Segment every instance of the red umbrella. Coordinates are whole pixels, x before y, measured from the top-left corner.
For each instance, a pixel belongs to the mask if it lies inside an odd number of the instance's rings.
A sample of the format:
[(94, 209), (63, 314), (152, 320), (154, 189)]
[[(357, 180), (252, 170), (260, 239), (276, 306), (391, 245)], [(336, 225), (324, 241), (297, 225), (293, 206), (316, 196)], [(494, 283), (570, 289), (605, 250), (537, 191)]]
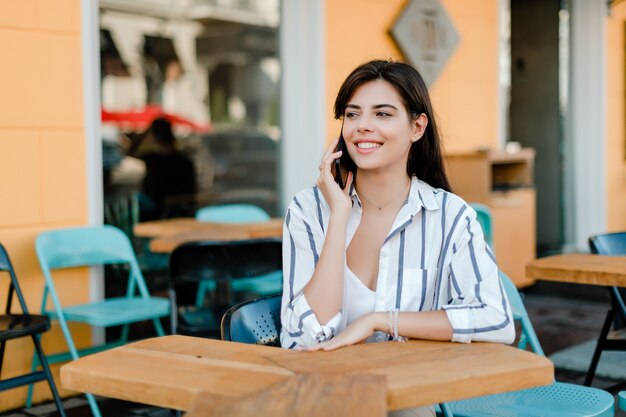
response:
[(209, 125), (203, 125), (195, 123), (190, 120), (174, 114), (164, 112), (159, 106), (153, 105), (148, 105), (142, 109), (123, 112), (114, 112), (101, 109), (101, 118), (102, 122), (106, 122), (113, 123), (125, 130), (141, 131), (145, 130), (149, 127), (153, 120), (159, 117), (163, 117), (170, 121), (173, 127), (183, 127), (191, 130), (195, 132), (207, 132), (211, 130)]

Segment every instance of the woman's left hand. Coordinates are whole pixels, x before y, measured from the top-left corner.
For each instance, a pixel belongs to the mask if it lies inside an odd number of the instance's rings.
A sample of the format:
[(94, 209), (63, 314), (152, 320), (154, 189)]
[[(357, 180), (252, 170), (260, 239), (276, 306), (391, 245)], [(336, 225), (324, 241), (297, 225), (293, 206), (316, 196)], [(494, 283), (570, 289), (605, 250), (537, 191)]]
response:
[(377, 313), (372, 313), (361, 316), (348, 326), (338, 335), (327, 341), (321, 343), (304, 350), (313, 351), (322, 350), (327, 351), (334, 350), (342, 347), (359, 343), (363, 341), (373, 334), (376, 329), (375, 322)]

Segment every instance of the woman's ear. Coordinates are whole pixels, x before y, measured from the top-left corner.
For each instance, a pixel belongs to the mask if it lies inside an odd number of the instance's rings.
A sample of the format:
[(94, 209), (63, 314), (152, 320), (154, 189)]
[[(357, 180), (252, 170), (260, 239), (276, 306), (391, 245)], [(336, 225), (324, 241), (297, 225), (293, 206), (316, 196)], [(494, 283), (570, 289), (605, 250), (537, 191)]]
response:
[(425, 131), (428, 124), (428, 118), (426, 114), (422, 113), (412, 120), (412, 124), (413, 136), (411, 140), (415, 142), (420, 139), (423, 135)]

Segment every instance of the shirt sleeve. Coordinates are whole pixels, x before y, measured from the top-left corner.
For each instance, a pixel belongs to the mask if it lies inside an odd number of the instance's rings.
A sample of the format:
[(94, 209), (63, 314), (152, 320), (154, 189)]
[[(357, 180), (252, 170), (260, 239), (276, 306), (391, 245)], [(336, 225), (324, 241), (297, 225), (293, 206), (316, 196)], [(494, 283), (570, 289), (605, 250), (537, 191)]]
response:
[(309, 347), (329, 339), (335, 335), (337, 328), (341, 321), (342, 312), (339, 312), (325, 324), (321, 324), (308, 303), (303, 291), (314, 272), (324, 240), (324, 233), (322, 229), (322, 223), (316, 219), (307, 219), (298, 204), (292, 203), (287, 212), (283, 229), (283, 289), (281, 315), (281, 345), (286, 348)]
[(495, 258), (491, 250), (485, 242), (482, 230), (476, 219), (476, 213), (467, 205), (466, 214), (460, 220), (454, 238), (451, 258), (449, 266), (452, 291), (452, 298), (448, 304), (443, 307), (453, 328), (453, 334), (452, 341), (468, 343), (473, 341), (497, 342), (511, 344), (515, 337), (515, 330), (510, 305), (499, 277), (499, 273)]

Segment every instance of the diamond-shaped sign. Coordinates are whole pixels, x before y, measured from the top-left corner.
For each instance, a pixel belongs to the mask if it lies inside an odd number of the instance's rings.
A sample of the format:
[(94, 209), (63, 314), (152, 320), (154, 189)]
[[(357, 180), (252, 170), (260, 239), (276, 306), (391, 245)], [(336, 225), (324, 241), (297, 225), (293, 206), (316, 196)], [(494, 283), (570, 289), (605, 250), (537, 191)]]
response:
[(406, 59), (416, 67), (429, 87), (433, 84), (443, 67), (459, 43), (459, 35), (442, 4), (439, 0), (411, 0), (405, 8), (390, 30), (391, 35)]

